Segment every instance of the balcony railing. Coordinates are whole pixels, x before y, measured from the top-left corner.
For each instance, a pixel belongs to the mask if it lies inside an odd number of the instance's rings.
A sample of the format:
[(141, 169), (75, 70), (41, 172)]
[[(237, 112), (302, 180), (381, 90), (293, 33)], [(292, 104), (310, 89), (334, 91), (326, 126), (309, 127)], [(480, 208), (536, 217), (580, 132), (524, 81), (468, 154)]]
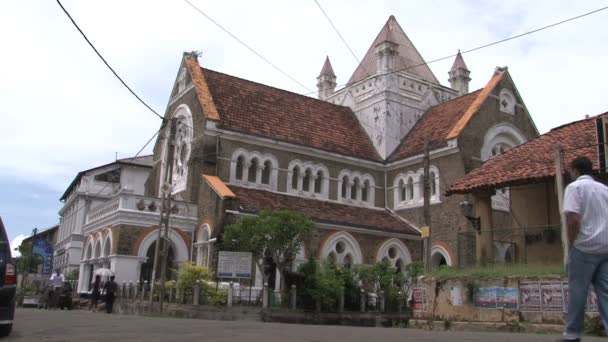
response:
[[(89, 224), (95, 222), (112, 215), (117, 212), (160, 213), (161, 207), (161, 200), (157, 198), (153, 198), (121, 192), (107, 202), (100, 205), (94, 208), (88, 213), (86, 221)], [(197, 208), (195, 204), (178, 201), (172, 201), (169, 209), (173, 217), (196, 218), (197, 214)]]

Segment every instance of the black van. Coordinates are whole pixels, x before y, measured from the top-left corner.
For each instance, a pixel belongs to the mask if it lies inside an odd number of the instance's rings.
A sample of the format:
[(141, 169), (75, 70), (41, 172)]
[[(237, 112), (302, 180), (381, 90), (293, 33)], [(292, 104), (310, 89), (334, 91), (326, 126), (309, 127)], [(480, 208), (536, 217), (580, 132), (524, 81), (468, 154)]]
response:
[(16, 294), (16, 269), (12, 257), (11, 250), (6, 231), (0, 216), (0, 336), (5, 336), (9, 335), (12, 329), (15, 310)]

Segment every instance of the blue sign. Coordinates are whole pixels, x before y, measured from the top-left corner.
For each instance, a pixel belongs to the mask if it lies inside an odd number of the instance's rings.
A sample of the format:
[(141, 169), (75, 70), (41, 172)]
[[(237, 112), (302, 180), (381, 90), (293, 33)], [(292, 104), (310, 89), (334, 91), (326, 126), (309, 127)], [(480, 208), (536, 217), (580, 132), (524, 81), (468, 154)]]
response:
[(42, 263), (42, 274), (52, 274), (52, 267), (53, 247), (52, 243), (46, 240), (34, 240), (33, 245), (32, 254), (40, 256)]

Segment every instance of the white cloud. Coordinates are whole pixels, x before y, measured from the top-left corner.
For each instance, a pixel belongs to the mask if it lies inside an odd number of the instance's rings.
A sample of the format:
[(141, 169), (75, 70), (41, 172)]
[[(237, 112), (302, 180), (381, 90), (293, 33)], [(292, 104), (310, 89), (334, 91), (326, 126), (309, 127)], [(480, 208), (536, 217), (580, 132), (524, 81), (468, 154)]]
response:
[(24, 239), (28, 237), (27, 235), (21, 234), (19, 235), (17, 235), (10, 243), (10, 247), (12, 252), (12, 256), (15, 257), (19, 257), (20, 255), (20, 253), (14, 248), (18, 248), (21, 244)]

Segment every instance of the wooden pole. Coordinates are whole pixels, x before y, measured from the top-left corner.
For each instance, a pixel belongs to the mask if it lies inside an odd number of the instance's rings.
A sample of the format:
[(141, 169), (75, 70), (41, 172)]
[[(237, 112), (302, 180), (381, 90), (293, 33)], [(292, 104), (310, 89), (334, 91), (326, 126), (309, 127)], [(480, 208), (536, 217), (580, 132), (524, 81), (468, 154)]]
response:
[(430, 172), (429, 143), (429, 139), (426, 137), (424, 145), (424, 161), (423, 166), (424, 170), (423, 181), (424, 209), (424, 218), (425, 226), (427, 226), (429, 231), (428, 237), (425, 240), (425, 249), (424, 253), (425, 263), (425, 273), (431, 272), (431, 253), (432, 233), (431, 224), (430, 201), (430, 178), (429, 174)]
[(168, 144), (168, 156), (167, 160), (170, 164), (168, 170), (168, 182), (167, 197), (165, 209), (165, 220), (164, 239), (162, 240), (161, 263), (160, 283), (159, 306), (159, 313), (162, 313), (165, 289), (167, 262), (169, 243), (169, 221), (171, 210), (172, 195), (171, 192), (172, 177), (175, 146), (175, 139), (177, 127), (177, 120), (172, 117), (170, 124), (170, 134)]
[(569, 245), (568, 237), (567, 224), (565, 216), (563, 212), (564, 190), (563, 167), (562, 148), (559, 144), (554, 146), (555, 177), (556, 191), (558, 199), (558, 208), (560, 213), (561, 229), (561, 236), (563, 252), (563, 260), (564, 270), (567, 266)]

